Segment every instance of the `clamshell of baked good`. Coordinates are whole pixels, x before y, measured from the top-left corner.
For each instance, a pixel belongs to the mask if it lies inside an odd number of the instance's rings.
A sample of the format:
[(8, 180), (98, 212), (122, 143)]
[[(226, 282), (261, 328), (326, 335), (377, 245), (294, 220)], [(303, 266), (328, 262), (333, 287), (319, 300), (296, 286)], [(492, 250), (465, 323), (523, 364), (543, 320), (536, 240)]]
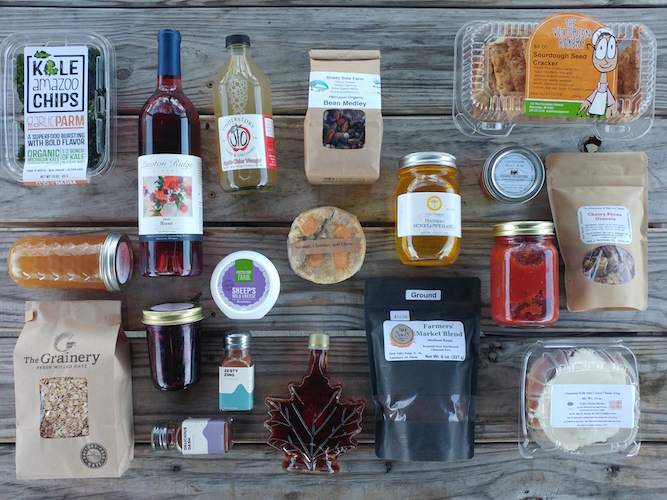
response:
[(636, 358), (630, 349), (620, 340), (581, 341), (568, 339), (564, 340), (539, 341), (528, 349), (524, 357), (521, 386), (520, 443), (519, 448), (522, 457), (532, 458), (551, 453), (562, 453), (588, 455), (619, 453), (629, 457), (637, 454), (640, 448), (639, 431), (640, 405), (638, 372)]
[(366, 248), (365, 236), (356, 216), (337, 207), (325, 206), (306, 211), (297, 216), (292, 225), (288, 237), (288, 257), (293, 271), (305, 279), (321, 284), (337, 283), (353, 276), (361, 267), (364, 260)]
[[(453, 115), (457, 127), (467, 135), (507, 137), (519, 123), (552, 125), (561, 123), (590, 130), (599, 138), (636, 139), (647, 133), (653, 124), (657, 55), (656, 40), (651, 30), (642, 24), (631, 22), (604, 23), (578, 14), (561, 13), (540, 21), (473, 21), (462, 26), (456, 36)], [(612, 70), (600, 69), (608, 62)]]

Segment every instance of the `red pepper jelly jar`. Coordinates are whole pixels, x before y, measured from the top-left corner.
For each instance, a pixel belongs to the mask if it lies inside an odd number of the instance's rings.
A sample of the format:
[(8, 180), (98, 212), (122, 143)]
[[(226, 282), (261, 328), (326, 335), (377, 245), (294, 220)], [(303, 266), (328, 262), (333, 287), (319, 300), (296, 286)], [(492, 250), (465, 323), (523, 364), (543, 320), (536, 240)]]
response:
[(149, 359), (151, 371), (151, 378), (155, 387), (161, 390), (168, 391), (188, 389), (200, 380), (201, 352), (200, 341), (203, 312), (202, 306), (197, 303), (168, 303), (157, 305), (143, 311), (143, 322), (146, 326)]
[(556, 322), (559, 315), (559, 298), (558, 253), (553, 243), (554, 226), (552, 222), (521, 221), (498, 224), (494, 225), (495, 244), (490, 255), (491, 311), (492, 318), (496, 323), (506, 326), (547, 326)]

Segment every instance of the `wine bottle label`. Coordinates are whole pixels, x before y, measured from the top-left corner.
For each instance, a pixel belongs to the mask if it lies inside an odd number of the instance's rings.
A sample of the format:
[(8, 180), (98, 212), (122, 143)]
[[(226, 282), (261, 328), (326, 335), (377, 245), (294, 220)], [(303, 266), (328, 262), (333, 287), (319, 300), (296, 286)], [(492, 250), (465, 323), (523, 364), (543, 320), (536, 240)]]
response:
[(84, 46), (73, 46), (61, 47), (27, 46), (24, 50), (24, 101), (25, 161), (23, 171), (23, 181), (25, 185), (87, 184), (88, 160), (88, 100), (87, 95), (88, 81), (88, 48)]
[(244, 169), (277, 169), (275, 149), (274, 126), (272, 116), (258, 114), (243, 114), (220, 117), (218, 121), (218, 127), (222, 172)]
[(254, 379), (254, 365), (249, 367), (227, 367), (221, 366), (219, 370), (219, 409), (225, 411), (242, 411), (252, 409), (253, 405)]
[(138, 185), (139, 229), (140, 241), (154, 241), (201, 240), (203, 233), (202, 172), (202, 159), (196, 156), (173, 154), (141, 155), (138, 160)]
[(227, 453), (229, 446), (229, 432), (227, 419), (223, 418), (217, 419), (213, 418), (209, 419), (203, 418), (188, 418), (182, 422), (181, 427), (182, 454), (214, 454)]

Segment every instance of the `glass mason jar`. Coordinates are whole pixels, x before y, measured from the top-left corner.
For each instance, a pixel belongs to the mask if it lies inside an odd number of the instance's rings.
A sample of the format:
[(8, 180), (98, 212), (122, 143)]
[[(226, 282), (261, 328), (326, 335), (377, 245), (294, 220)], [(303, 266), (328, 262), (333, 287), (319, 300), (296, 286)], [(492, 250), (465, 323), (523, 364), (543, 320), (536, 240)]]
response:
[(8, 253), (7, 264), (9, 275), (20, 286), (31, 288), (91, 289), (107, 290), (113, 292), (123, 291), (128, 287), (133, 268), (133, 253), (131, 241), (127, 235), (113, 233), (106, 235), (24, 236), (13, 243)]
[(188, 389), (198, 382), (200, 378), (201, 354), (200, 341), (203, 312), (202, 306), (197, 303), (168, 303), (157, 305), (143, 311), (143, 322), (146, 326), (149, 359), (151, 371), (151, 378), (155, 387), (161, 390), (167, 391)]
[(491, 318), (498, 324), (506, 326), (547, 326), (556, 322), (559, 315), (559, 295), (558, 252), (553, 243), (553, 235), (554, 227), (552, 222), (521, 221), (498, 224), (494, 225), (495, 244), (490, 254)]
[(457, 170), (455, 157), (446, 153), (434, 152), (421, 152), (407, 155), (399, 160), (399, 181), (396, 192), (396, 233), (395, 238), (397, 253), (402, 263), (410, 265), (429, 266), (451, 264), (457, 259), (461, 244), (461, 200), (459, 188), (456, 178)]

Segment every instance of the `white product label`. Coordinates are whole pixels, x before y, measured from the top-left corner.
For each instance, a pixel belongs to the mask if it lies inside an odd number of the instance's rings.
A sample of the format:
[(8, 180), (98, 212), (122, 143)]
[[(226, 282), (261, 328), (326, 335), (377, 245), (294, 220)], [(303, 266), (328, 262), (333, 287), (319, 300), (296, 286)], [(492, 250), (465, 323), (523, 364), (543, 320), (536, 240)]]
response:
[(555, 428), (579, 428), (588, 427), (611, 428), (632, 428), (634, 424), (635, 389), (633, 385), (573, 384), (554, 384), (552, 388), (551, 403), (551, 426)]
[(405, 300), (422, 301), (441, 301), (441, 290), (427, 290), (407, 289), (405, 292)]
[(461, 198), (459, 194), (435, 192), (421, 192), (417, 193), (409, 193), (398, 196), (397, 203), (397, 237), (416, 236), (450, 236), (461, 237)]
[(374, 74), (336, 72), (310, 71), (308, 108), (334, 108), (343, 109), (347, 108), (358, 109), (381, 109), (381, 90), (380, 75)]
[(181, 423), (182, 452), (184, 455), (191, 454), (207, 454), (224, 453), (226, 450), (226, 441), (225, 422), (218, 419), (196, 418), (188, 418)]
[(410, 311), (405, 310), (407, 311), (390, 311), (390, 319), (393, 321), (409, 321), (410, 319)]
[(466, 342), (463, 323), (459, 321), (453, 321), (432, 320), (430, 321), (383, 321), (384, 345), (384, 352), (386, 361), (408, 361), (421, 360), (444, 361), (462, 361), (466, 359)]
[(190, 155), (167, 154), (141, 155), (138, 160), (138, 179), (139, 233), (141, 241), (168, 241), (185, 239), (201, 241), (203, 233), (202, 172), (202, 158)]
[(118, 247), (116, 255), (116, 270), (118, 281), (122, 284), (126, 283), (129, 277), (131, 270), (131, 252), (128, 246), (125, 242), (121, 242)]
[(229, 395), (234, 393), (239, 385), (242, 385), (247, 394), (252, 394), (254, 390), (254, 365), (247, 367), (225, 367), (221, 366), (219, 370), (219, 393)]
[(581, 206), (578, 211), (579, 228), (581, 241), (585, 244), (598, 244), (602, 243), (617, 244), (630, 244), (632, 240), (632, 228), (630, 212), (624, 206)]
[(275, 153), (274, 125), (272, 117), (259, 114), (242, 114), (220, 117), (218, 121), (218, 128), (220, 151), (223, 172), (241, 169), (275, 169), (277, 165)]
[(531, 161), (521, 154), (512, 153), (504, 156), (500, 162), (494, 166), (492, 173), (492, 178), (494, 183), (500, 192), (508, 196), (521, 196), (530, 191), (535, 182), (536, 176), (535, 167)]
[(38, 46), (27, 46), (24, 50), (24, 78), (25, 83), (24, 100), (25, 160), (23, 172), (23, 182), (27, 185), (87, 184), (88, 150), (88, 48), (84, 46), (50, 47)]

